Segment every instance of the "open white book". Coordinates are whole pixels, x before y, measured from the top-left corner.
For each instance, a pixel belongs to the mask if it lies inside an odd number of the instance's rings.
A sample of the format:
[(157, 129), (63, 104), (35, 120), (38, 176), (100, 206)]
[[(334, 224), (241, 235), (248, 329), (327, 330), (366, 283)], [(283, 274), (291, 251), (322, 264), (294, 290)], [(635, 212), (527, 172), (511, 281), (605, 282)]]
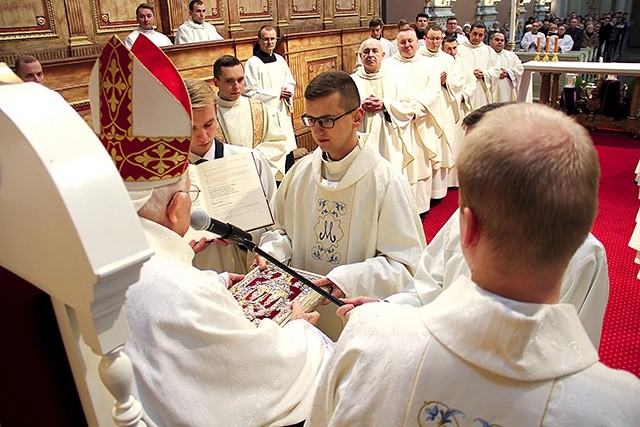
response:
[(200, 195), (192, 206), (192, 210), (200, 209), (206, 212), (209, 216), (218, 220), (232, 224), (246, 231), (262, 228), (273, 224), (273, 217), (259, 177), (252, 153), (246, 152), (203, 162), (197, 165), (189, 165), (189, 172), (192, 184), (197, 186), (201, 190)]

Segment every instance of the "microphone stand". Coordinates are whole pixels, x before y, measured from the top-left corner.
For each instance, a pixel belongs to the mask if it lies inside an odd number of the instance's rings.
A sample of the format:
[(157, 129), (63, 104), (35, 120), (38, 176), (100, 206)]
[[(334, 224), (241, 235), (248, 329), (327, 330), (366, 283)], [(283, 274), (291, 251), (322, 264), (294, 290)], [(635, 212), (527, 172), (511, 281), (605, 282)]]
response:
[(336, 305), (341, 306), (346, 304), (340, 300), (312, 282), (301, 274), (294, 270), (260, 248), (251, 240), (244, 238), (234, 236), (230, 236), (235, 242), (243, 246), (252, 252), (256, 253), (263, 257), (284, 271), (326, 298)]

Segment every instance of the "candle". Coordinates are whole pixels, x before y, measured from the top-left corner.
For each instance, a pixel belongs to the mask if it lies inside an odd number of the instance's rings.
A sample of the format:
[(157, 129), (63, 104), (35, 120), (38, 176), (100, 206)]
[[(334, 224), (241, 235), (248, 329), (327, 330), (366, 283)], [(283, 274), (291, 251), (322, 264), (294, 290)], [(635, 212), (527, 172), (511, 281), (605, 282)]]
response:
[(541, 36), (542, 35), (538, 34), (537, 39), (537, 43), (536, 52), (539, 53), (540, 53), (540, 51), (541, 45), (540, 47), (541, 41)]
[(554, 53), (558, 53), (559, 51), (559, 36), (556, 36), (555, 39)]
[(549, 52), (550, 44), (550, 39), (551, 39), (548, 35), (546, 38), (546, 43), (545, 52), (547, 53)]

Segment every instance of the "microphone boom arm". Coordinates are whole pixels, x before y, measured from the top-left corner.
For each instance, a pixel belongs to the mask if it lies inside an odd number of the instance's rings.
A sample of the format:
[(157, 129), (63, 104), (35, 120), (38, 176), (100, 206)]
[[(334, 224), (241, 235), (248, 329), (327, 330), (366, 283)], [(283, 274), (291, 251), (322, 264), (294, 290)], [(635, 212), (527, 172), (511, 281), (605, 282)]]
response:
[(339, 299), (312, 282), (304, 276), (258, 247), (252, 240), (238, 238), (236, 242), (244, 246), (250, 251), (258, 254), (300, 281), (316, 292), (320, 294), (336, 305), (341, 306), (345, 305), (345, 303)]

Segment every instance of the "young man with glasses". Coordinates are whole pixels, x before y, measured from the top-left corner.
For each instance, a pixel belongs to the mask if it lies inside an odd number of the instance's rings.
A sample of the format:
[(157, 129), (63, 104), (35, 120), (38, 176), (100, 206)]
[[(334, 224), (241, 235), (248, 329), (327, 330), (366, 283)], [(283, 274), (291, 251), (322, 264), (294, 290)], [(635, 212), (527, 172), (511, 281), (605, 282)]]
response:
[[(403, 288), (415, 270), (421, 248), (425, 247), (424, 235), (410, 187), (404, 177), (398, 172), (371, 147), (360, 142), (357, 133), (363, 114), (357, 87), (349, 75), (341, 71), (327, 71), (316, 76), (309, 84), (305, 92), (306, 112), (302, 117), (303, 123), (309, 127), (318, 147), (313, 153), (297, 162), (287, 174), (277, 192), (274, 211), (276, 223), (274, 229), (262, 235), (260, 247), (293, 267), (325, 275), (315, 283), (332, 286), (332, 294), (352, 296), (362, 294), (382, 298)], [(336, 339), (343, 325), (335, 314), (335, 307), (326, 306), (317, 326)], [(264, 265), (264, 260), (258, 259), (258, 265)]]

